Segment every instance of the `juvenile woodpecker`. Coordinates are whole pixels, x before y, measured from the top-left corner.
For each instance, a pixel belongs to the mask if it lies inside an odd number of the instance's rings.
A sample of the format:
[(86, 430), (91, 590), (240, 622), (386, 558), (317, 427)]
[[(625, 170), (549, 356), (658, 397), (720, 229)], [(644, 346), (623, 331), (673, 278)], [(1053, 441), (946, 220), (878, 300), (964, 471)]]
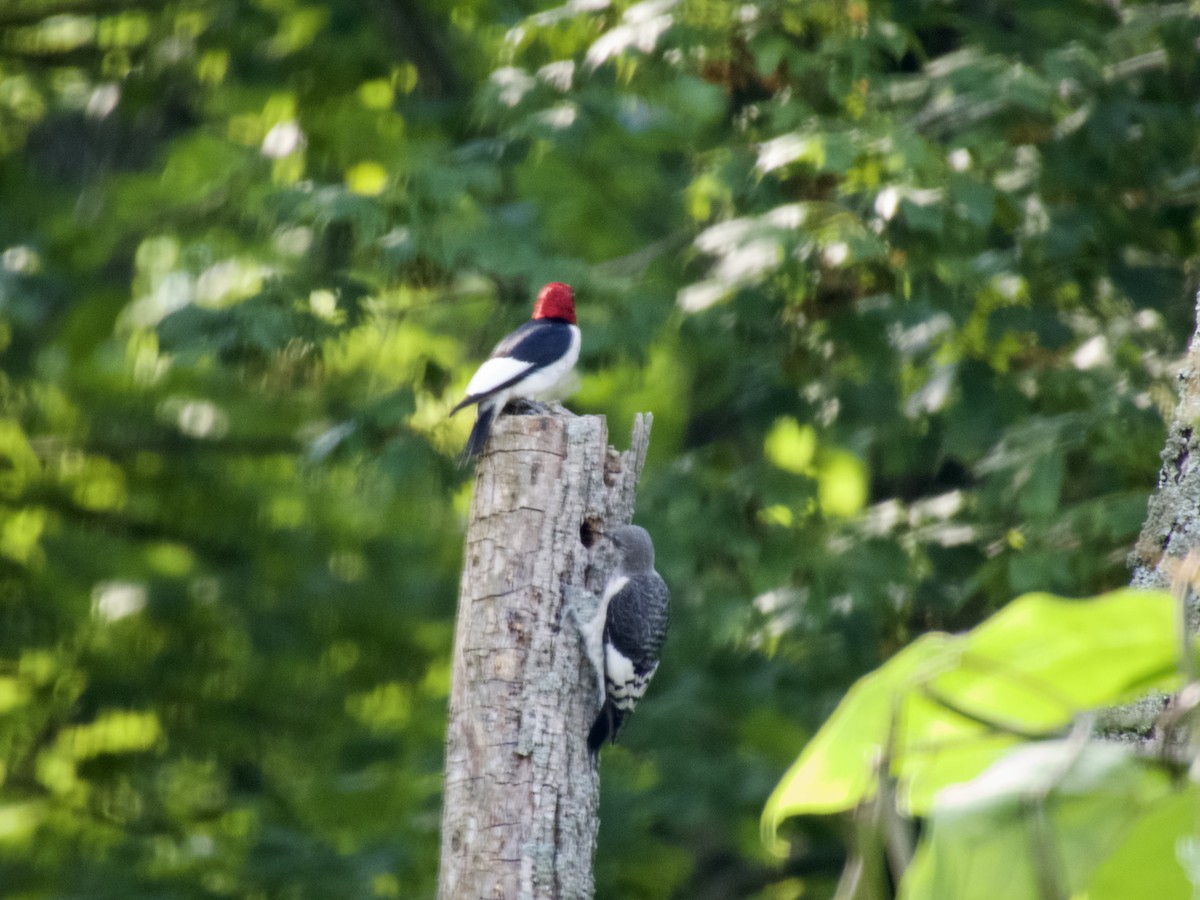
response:
[(586, 652), (596, 672), (600, 711), (589, 733), (587, 746), (595, 755), (606, 740), (614, 742), (625, 716), (633, 711), (658, 667), (669, 619), (669, 589), (654, 567), (654, 551), (650, 534), (640, 527), (629, 524), (606, 535), (621, 553), (616, 566), (606, 585), (595, 614), (579, 624)]
[(511, 399), (532, 399), (552, 391), (570, 372), (578, 359), (582, 337), (576, 323), (573, 289), (566, 284), (553, 282), (544, 286), (539, 293), (530, 320), (504, 338), (493, 350), (490, 356), (478, 369), (468, 384), (465, 398), (451, 410), (450, 415), (471, 404), (478, 404), (477, 416), (462, 456), (464, 462), (478, 455), (484, 448), (494, 419)]

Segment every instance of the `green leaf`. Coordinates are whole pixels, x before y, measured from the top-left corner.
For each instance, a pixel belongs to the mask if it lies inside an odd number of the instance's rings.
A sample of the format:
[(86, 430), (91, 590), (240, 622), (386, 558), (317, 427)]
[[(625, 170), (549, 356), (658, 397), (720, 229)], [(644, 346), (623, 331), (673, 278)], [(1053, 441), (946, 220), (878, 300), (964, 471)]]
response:
[(1190, 896), (1191, 884), (1180, 860), (1185, 841), (1195, 841), (1197, 810), (1200, 806), (1200, 790), (1193, 784), (1156, 804), (1137, 820), (1118, 849), (1107, 856), (1095, 872), (1088, 886), (1088, 900), (1121, 900), (1138, 896), (1168, 898)]
[(928, 634), (900, 652), (874, 673), (858, 681), (847, 694), (828, 721), (808, 745), (769, 798), (763, 817), (763, 825), (772, 835), (780, 822), (789, 815), (831, 813), (850, 809), (874, 795), (876, 769), (886, 746), (889, 730), (905, 694), (936, 667), (952, 664), (954, 638), (941, 634)]
[(963, 219), (980, 228), (987, 227), (992, 221), (995, 212), (996, 192), (991, 185), (963, 177), (954, 180), (952, 188), (952, 197), (955, 203), (955, 210)]
[[(1014, 900), (1072, 893), (1084, 889), (1093, 871), (1119, 844), (1141, 815), (1171, 790), (1166, 774), (1138, 760), (1122, 745), (1064, 740), (1036, 743), (1016, 749), (971, 782), (946, 789), (934, 804), (928, 828), (912, 864), (901, 881), (900, 900), (953, 897), (957, 900), (991, 900), (999, 895)], [(1134, 890), (1122, 896), (1179, 896)]]
[(1046, 730), (1063, 727), (1079, 712), (1125, 701), (1152, 687), (1166, 687), (1176, 676), (1179, 643), (1176, 635), (1175, 600), (1167, 593), (1126, 589), (1085, 601), (1067, 600), (1046, 594), (1030, 594), (1018, 599), (964, 637), (960, 665), (929, 683), (931, 688), (954, 699), (978, 717), (1028, 730)]
[(1168, 593), (1125, 590), (1081, 602), (1036, 593), (1019, 598), (979, 627), (963, 635), (926, 634), (874, 672), (858, 681), (781, 781), (765, 807), (762, 826), (769, 842), (782, 819), (799, 814), (822, 814), (849, 810), (873, 796), (882, 764), (899, 781), (901, 805), (911, 814), (927, 813), (941, 788), (972, 778), (1024, 736), (1053, 734), (1083, 711), (1121, 702), (1152, 686), (1165, 687), (1176, 677), (1175, 603)]
[(940, 237), (944, 231), (945, 223), (945, 208), (936, 196), (903, 196), (900, 201), (900, 211), (905, 221), (913, 231), (923, 232)]
[(776, 422), (764, 440), (764, 456), (775, 466), (782, 470), (796, 474), (811, 474), (817, 445), (815, 429), (808, 425), (801, 426), (793, 417), (783, 417)]

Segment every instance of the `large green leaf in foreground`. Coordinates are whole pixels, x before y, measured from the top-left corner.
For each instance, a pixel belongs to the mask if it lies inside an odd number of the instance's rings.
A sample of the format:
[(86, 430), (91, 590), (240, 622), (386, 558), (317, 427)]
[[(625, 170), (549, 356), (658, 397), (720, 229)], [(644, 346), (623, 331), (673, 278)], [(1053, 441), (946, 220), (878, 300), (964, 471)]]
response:
[[(937, 799), (919, 849), (901, 883), (900, 900), (1022, 900), (1050, 896), (1086, 897), (1090, 900), (1142, 897), (1171, 898), (1189, 895), (1183, 869), (1173, 857), (1173, 844), (1188, 828), (1164, 828), (1159, 810), (1173, 811), (1195, 801), (1195, 791), (1174, 795), (1167, 774), (1135, 757), (1126, 745), (1070, 740), (1036, 742), (1014, 750), (972, 782), (948, 788)], [(1116, 855), (1133, 865), (1116, 869), (1103, 863)], [(1155, 890), (1148, 890), (1151, 872)], [(1138, 864), (1154, 862), (1149, 869)]]
[(902, 806), (909, 814), (927, 814), (938, 789), (972, 779), (1021, 739), (1054, 736), (1083, 711), (1122, 702), (1151, 687), (1168, 688), (1177, 676), (1178, 646), (1173, 599), (1167, 593), (1121, 590), (1089, 601), (1068, 600), (1044, 594), (1023, 595), (979, 627), (962, 635), (927, 634), (856, 684), (779, 783), (763, 813), (764, 834), (772, 840), (779, 822), (791, 815), (845, 812), (873, 796), (878, 776), (884, 771), (898, 781)]

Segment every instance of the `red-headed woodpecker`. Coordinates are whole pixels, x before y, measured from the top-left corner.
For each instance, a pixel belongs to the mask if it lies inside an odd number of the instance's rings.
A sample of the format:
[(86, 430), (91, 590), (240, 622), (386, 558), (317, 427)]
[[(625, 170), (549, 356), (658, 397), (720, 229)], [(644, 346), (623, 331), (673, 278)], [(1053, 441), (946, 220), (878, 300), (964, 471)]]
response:
[(606, 740), (615, 741), (624, 717), (633, 711), (657, 669), (669, 622), (669, 589), (654, 567), (654, 547), (648, 531), (638, 526), (628, 525), (617, 529), (607, 536), (622, 554), (609, 579), (594, 614), (584, 622), (576, 615), (585, 651), (595, 671), (600, 709), (588, 736), (588, 748), (596, 755)]
[(477, 417), (463, 453), (464, 461), (477, 456), (484, 448), (494, 419), (510, 399), (532, 399), (554, 390), (572, 370), (579, 356), (582, 337), (576, 323), (573, 289), (565, 283), (553, 282), (544, 286), (539, 293), (530, 320), (504, 338), (493, 350), (489, 358), (478, 369), (468, 384), (465, 398), (451, 410), (450, 415), (471, 404), (478, 404)]

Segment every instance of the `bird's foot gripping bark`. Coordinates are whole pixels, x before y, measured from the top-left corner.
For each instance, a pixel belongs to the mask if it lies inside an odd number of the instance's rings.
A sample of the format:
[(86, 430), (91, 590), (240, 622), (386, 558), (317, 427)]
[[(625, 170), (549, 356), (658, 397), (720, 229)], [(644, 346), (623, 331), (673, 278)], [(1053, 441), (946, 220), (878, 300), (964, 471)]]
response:
[(564, 585), (564, 609), (568, 617), (572, 619), (580, 637), (584, 652), (590, 663), (596, 680), (598, 703), (602, 706), (605, 700), (606, 692), (603, 653), (603, 614), (599, 597), (580, 587)]
[(544, 403), (524, 398), (517, 398), (509, 401), (505, 408), (506, 414), (521, 415), (547, 415), (551, 412), (548, 405)]

